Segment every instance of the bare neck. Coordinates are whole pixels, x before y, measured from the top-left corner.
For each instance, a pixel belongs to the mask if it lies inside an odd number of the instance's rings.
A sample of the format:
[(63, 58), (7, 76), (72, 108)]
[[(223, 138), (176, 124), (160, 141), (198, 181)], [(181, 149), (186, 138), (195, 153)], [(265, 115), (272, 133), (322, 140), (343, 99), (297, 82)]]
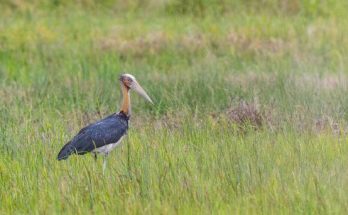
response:
[(128, 116), (131, 114), (130, 96), (129, 92), (129, 88), (128, 88), (123, 84), (121, 82), (121, 86), (122, 92), (123, 100), (120, 112), (122, 112)]

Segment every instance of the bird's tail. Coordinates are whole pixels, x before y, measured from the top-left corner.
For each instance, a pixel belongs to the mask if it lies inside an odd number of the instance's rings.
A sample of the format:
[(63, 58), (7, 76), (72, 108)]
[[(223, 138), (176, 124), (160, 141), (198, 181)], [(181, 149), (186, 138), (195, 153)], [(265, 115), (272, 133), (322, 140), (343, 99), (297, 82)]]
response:
[(57, 159), (59, 160), (63, 160), (67, 159), (70, 155), (74, 153), (74, 149), (71, 145), (71, 141), (67, 142), (69, 143), (66, 143), (58, 154), (58, 155)]

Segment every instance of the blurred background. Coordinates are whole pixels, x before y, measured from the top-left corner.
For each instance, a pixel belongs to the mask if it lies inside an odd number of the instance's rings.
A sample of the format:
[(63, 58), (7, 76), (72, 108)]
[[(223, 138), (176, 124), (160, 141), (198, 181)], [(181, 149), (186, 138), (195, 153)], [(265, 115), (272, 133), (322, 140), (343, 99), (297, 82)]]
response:
[(72, 1), (20, 1), (2, 1), (1, 3), (0, 42), (0, 57), (1, 99), (3, 116), (10, 117), (9, 110), (13, 111), (13, 105), (21, 107), (15, 115), (25, 115), (22, 111), (34, 108), (43, 112), (77, 110), (87, 113), (98, 111), (104, 114), (118, 107), (119, 101), (117, 77), (122, 72), (132, 73), (143, 83), (157, 103), (156, 108), (150, 108), (142, 102), (134, 106), (137, 112), (145, 111), (157, 117), (177, 111), (179, 106), (182, 112), (220, 115), (242, 102), (254, 103), (265, 111), (279, 112), (279, 117), (286, 121), (298, 117), (308, 118), (308, 126), (312, 126), (314, 119), (324, 120), (322, 116), (328, 114), (331, 120), (348, 119), (345, 111), (347, 106), (345, 69), (347, 62), (347, 2), (340, 0), (323, 1), (317, 0), (259, 0), (242, 1), (234, 0), (193, 0), (95, 1), (90, 0)]

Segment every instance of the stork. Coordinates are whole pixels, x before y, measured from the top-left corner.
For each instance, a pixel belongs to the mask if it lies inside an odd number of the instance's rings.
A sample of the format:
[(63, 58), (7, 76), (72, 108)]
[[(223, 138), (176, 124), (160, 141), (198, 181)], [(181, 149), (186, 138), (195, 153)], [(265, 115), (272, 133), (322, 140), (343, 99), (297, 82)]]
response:
[(122, 74), (119, 79), (121, 86), (123, 98), (121, 109), (118, 113), (114, 113), (101, 120), (87, 126), (81, 129), (76, 136), (72, 138), (69, 142), (65, 144), (59, 153), (57, 159), (60, 160), (64, 160), (73, 154), (82, 155), (88, 153), (93, 153), (96, 159), (98, 154), (103, 155), (103, 173), (105, 172), (107, 157), (110, 151), (120, 144), (128, 129), (128, 122), (131, 114), (130, 95), (130, 91), (133, 90), (153, 104), (152, 101), (145, 91), (136, 80), (134, 76), (129, 74)]

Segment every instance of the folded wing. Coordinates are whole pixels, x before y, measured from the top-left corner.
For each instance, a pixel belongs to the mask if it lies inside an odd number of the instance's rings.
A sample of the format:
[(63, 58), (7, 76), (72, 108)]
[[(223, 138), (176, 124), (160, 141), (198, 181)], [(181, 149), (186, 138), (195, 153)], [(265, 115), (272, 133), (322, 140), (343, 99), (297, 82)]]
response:
[(120, 114), (113, 114), (103, 119), (80, 130), (78, 134), (62, 148), (58, 155), (58, 160), (66, 159), (73, 153), (81, 155), (92, 151), (97, 148), (113, 143), (116, 143), (121, 137), (125, 135), (128, 128), (128, 119), (126, 115)]

